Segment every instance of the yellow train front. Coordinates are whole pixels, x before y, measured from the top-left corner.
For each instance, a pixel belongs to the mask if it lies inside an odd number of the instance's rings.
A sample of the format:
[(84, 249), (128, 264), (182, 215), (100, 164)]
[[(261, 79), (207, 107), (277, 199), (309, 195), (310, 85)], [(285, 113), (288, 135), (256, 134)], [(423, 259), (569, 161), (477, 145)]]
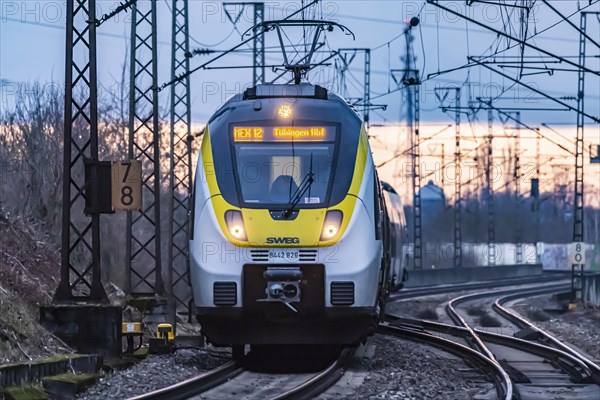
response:
[(362, 120), (343, 99), (319, 86), (301, 84), (297, 85), (258, 85), (230, 98), (211, 118), (205, 130), (196, 172), (192, 214), (193, 230), (190, 245), (191, 275), (196, 312), (204, 334), (215, 345), (236, 346), (244, 344), (355, 344), (372, 334), (378, 321), (390, 278), (389, 261), (383, 244), (385, 207)]

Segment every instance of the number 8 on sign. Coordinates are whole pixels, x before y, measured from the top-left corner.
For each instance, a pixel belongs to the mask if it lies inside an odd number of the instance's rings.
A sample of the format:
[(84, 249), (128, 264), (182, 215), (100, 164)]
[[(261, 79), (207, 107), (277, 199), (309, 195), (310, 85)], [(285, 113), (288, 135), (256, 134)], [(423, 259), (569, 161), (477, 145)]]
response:
[(571, 265), (584, 265), (586, 261), (585, 256), (585, 244), (581, 242), (574, 242), (569, 247), (569, 256)]
[(112, 163), (112, 205), (115, 210), (140, 210), (142, 202), (142, 190), (141, 161), (117, 161)]

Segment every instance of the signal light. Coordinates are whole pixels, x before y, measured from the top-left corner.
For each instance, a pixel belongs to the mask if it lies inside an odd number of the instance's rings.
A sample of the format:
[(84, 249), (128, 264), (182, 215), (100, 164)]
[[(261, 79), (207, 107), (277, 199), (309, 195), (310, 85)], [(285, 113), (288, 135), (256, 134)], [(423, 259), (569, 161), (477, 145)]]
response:
[(278, 112), (279, 117), (283, 119), (287, 119), (291, 117), (293, 112), (291, 106), (287, 104), (284, 104), (279, 107)]

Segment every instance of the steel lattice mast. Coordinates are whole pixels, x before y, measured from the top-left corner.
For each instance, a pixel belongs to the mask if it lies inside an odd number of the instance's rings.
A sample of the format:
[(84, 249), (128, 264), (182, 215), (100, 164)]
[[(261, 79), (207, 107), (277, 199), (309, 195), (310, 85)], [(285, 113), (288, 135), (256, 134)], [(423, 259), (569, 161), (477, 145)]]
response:
[[(422, 269), (422, 232), (421, 197), (420, 148), (420, 137), (419, 133), (420, 123), (420, 88), (418, 83), (413, 86), (408, 88), (409, 92), (414, 89), (414, 116), (413, 135), (414, 139), (413, 158), (413, 202), (414, 210), (413, 214), (414, 238), (414, 269)], [(418, 76), (418, 71), (415, 75)], [(412, 105), (409, 102), (409, 107)]]
[(586, 49), (586, 40), (585, 36), (587, 20), (587, 13), (582, 12), (580, 16), (580, 28), (579, 53), (579, 65), (581, 66), (578, 71), (577, 108), (577, 124), (575, 162), (575, 177), (574, 198), (573, 202), (574, 208), (573, 242), (583, 242), (584, 238), (584, 218), (583, 214), (584, 208), (584, 184), (583, 179), (584, 169), (583, 165), (584, 161), (584, 102), (585, 80), (585, 73), (584, 68), (586, 59), (585, 55)]
[[(85, 161), (98, 161), (98, 128), (96, 34), (95, 0), (67, 0), (65, 98), (64, 135), (62, 230), (61, 269), (61, 279), (55, 295), (55, 301), (82, 299), (97, 301), (106, 301), (106, 295), (101, 283), (100, 272), (100, 229), (99, 214), (85, 215), (84, 210), (87, 195), (91, 195), (91, 202), (95, 201), (94, 193), (86, 192)], [(96, 170), (92, 168), (89, 182), (96, 179)]]
[(171, 88), (170, 149), (170, 189), (169, 208), (170, 212), (169, 235), (169, 275), (170, 293), (173, 298), (175, 310), (187, 312), (192, 298), (189, 276), (188, 242), (190, 235), (190, 223), (188, 215), (190, 208), (192, 181), (191, 127), (189, 61), (189, 27), (188, 0), (172, 0), (172, 29), (171, 78), (185, 74), (185, 78), (174, 83)]
[(412, 159), (413, 169), (412, 177), (413, 205), (413, 265), (414, 269), (422, 269), (422, 227), (421, 202), (420, 143), (419, 129), (420, 125), (420, 97), (419, 88), (420, 84), (419, 71), (413, 68), (414, 55), (412, 45), (413, 37), (412, 32), (412, 28), (418, 25), (419, 21), (413, 18), (410, 22), (405, 32), (406, 36), (406, 51), (405, 68), (402, 83), (406, 86), (407, 94), (406, 104), (407, 106), (407, 125), (408, 131), (411, 136)]
[[(264, 35), (255, 35), (253, 42), (253, 85), (261, 84), (265, 84), (265, 39)], [(261, 3), (253, 3), (254, 19), (253, 17), (254, 26), (258, 26), (264, 22), (264, 3), (260, 2)]]
[(371, 75), (371, 56), (370, 49), (366, 48), (368, 49), (364, 49), (365, 64), (364, 65), (364, 77), (363, 100), (364, 103), (363, 108), (363, 113), (365, 125), (368, 129), (370, 120), (369, 113), (369, 109), (371, 105), (370, 97)]
[(462, 264), (462, 231), (461, 227), (462, 207), (462, 199), (461, 184), (462, 174), (460, 142), (461, 136), (461, 120), (460, 116), (461, 98), (461, 88), (454, 88), (456, 96), (455, 129), (455, 151), (454, 155), (455, 171), (456, 171), (454, 179), (455, 187), (454, 222), (454, 252), (453, 263), (454, 267), (460, 267)]
[(488, 222), (487, 226), (488, 232), (487, 236), (488, 244), (488, 265), (494, 265), (496, 261), (495, 232), (494, 197), (494, 180), (492, 176), (493, 158), (493, 111), (490, 107), (488, 110), (488, 127), (487, 150), (486, 169), (485, 173), (487, 189), (487, 206)]
[[(252, 6), (253, 10), (253, 26), (256, 27), (260, 25), (264, 22), (264, 2), (224, 2), (223, 6), (227, 17), (235, 26), (243, 14), (245, 6)], [(256, 35), (252, 38), (253, 46), (253, 86), (265, 83), (265, 40), (264, 35), (260, 34), (261, 35)], [(239, 13), (236, 14), (235, 18), (228, 12), (227, 7), (229, 6), (240, 7)]]
[(141, 211), (128, 212), (127, 225), (127, 253), (126, 266), (129, 272), (128, 292), (134, 294), (163, 294), (164, 290), (161, 272), (161, 232), (160, 209), (160, 159), (159, 132), (157, 62), (156, 1), (139, 1), (133, 6), (132, 19), (130, 77), (129, 147), (128, 152), (130, 160), (138, 160), (142, 162), (142, 195), (143, 201)]
[(522, 234), (521, 211), (521, 170), (520, 153), (521, 125), (520, 112), (516, 112), (515, 114), (514, 153), (514, 162), (515, 206), (515, 227), (516, 233), (515, 237), (516, 243), (516, 253), (515, 262), (520, 265), (523, 261)]
[(349, 69), (358, 52), (364, 53), (364, 67), (363, 90), (362, 98), (352, 104), (357, 107), (362, 106), (363, 112), (363, 118), (366, 128), (368, 128), (370, 119), (369, 112), (372, 106), (370, 98), (371, 76), (371, 52), (370, 48), (340, 48), (338, 51), (339, 57), (342, 63), (342, 67), (339, 72), (340, 74), (340, 87), (345, 87), (345, 74)]
[[(462, 263), (462, 241), (461, 218), (462, 214), (461, 171), (461, 155), (460, 150), (461, 128), (461, 119), (460, 115), (461, 111), (461, 87), (448, 87), (444, 88), (434, 88), (436, 97), (440, 103), (440, 108), (445, 112), (450, 108), (445, 102), (450, 92), (454, 90), (455, 98), (454, 96), (455, 103), (454, 108), (455, 114), (454, 118), (455, 132), (455, 139), (454, 162), (455, 169), (454, 184), (454, 233), (453, 256), (453, 263), (454, 267), (459, 267)], [(443, 169), (444, 163), (442, 160), (442, 179), (444, 176), (444, 170)]]
[[(585, 113), (584, 102), (585, 98), (586, 46), (586, 39), (591, 39), (587, 34), (587, 14), (600, 15), (600, 12), (581, 12), (580, 21), (579, 58), (577, 102), (577, 123), (575, 161), (575, 174), (573, 206), (574, 210), (573, 215), (574, 220), (573, 229), (573, 242), (578, 243), (584, 243), (584, 165), (584, 135)], [(578, 296), (582, 296), (583, 264), (575, 265), (572, 265), (572, 300), (576, 300)]]

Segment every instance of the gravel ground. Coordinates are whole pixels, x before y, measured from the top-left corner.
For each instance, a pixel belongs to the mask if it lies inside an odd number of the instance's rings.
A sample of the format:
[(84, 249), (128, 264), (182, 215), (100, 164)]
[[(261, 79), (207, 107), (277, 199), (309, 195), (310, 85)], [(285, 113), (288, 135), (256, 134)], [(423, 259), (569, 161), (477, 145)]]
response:
[(408, 318), (421, 319), (452, 324), (452, 320), (449, 318), (444, 309), (446, 303), (464, 292), (456, 292), (452, 293), (427, 296), (412, 299), (408, 299), (391, 302), (386, 305), (386, 312), (395, 315)]
[(530, 298), (526, 300), (522, 300), (512, 306), (512, 308), (536, 325), (552, 334), (560, 340), (571, 344), (578, 347), (586, 352), (596, 360), (600, 359), (600, 309), (596, 308), (579, 308), (574, 311), (562, 313), (550, 313), (543, 310), (559, 309), (560, 305), (553, 301), (551, 296), (539, 296)]
[[(489, 398), (489, 392), (494, 393), (492, 385), (486, 382), (474, 371), (457, 358), (427, 346), (386, 335), (375, 335), (369, 341), (361, 357), (356, 357), (345, 375), (354, 377), (353, 384), (349, 385), (340, 380), (338, 388), (334, 388), (318, 398), (327, 400), (334, 399), (441, 399), (468, 399)], [(92, 400), (107, 399), (123, 399), (170, 385), (222, 364), (229, 356), (227, 352), (217, 353), (188, 349), (179, 351), (173, 356), (151, 356), (130, 368), (107, 375), (96, 384), (78, 396), (78, 399)]]
[(227, 361), (230, 357), (228, 352), (207, 351), (191, 349), (183, 349), (177, 351), (174, 356), (166, 355), (157, 355), (151, 356), (127, 369), (108, 374), (97, 383), (78, 396), (79, 399), (93, 400), (110, 399), (123, 399), (158, 389), (192, 377), (199, 373), (216, 367)]
[[(429, 346), (385, 335), (374, 335), (355, 359), (342, 380), (333, 388), (318, 398), (323, 400), (338, 399), (391, 399), (395, 400), (416, 399), (481, 399), (494, 398), (495, 392), (492, 385), (458, 358)], [(122, 399), (170, 385), (222, 364), (229, 356), (227, 352), (218, 353), (195, 350), (180, 350), (173, 356), (152, 356), (128, 369), (108, 375), (81, 395), (79, 399)], [(597, 360), (600, 356), (600, 309), (582, 309), (564, 314), (550, 314), (542, 310), (559, 308), (548, 296), (540, 296), (519, 302), (512, 307), (541, 327), (553, 333), (559, 338), (580, 347)], [(390, 304), (387, 311), (408, 317), (436, 320), (436, 308), (447, 299), (457, 294), (435, 296)]]
[(480, 398), (484, 398), (493, 388), (491, 384), (482, 382), (482, 378), (473, 379), (473, 375), (477, 373), (464, 364), (461, 360), (450, 355), (421, 344), (385, 335), (376, 335), (368, 341), (368, 346), (375, 346), (374, 354), (369, 357), (358, 358), (349, 368), (351, 373), (362, 378), (359, 386), (352, 389), (352, 394), (338, 390), (338, 395), (321, 396), (330, 399), (334, 398), (369, 399), (392, 399), (396, 400), (415, 399), (458, 399), (462, 400)]

